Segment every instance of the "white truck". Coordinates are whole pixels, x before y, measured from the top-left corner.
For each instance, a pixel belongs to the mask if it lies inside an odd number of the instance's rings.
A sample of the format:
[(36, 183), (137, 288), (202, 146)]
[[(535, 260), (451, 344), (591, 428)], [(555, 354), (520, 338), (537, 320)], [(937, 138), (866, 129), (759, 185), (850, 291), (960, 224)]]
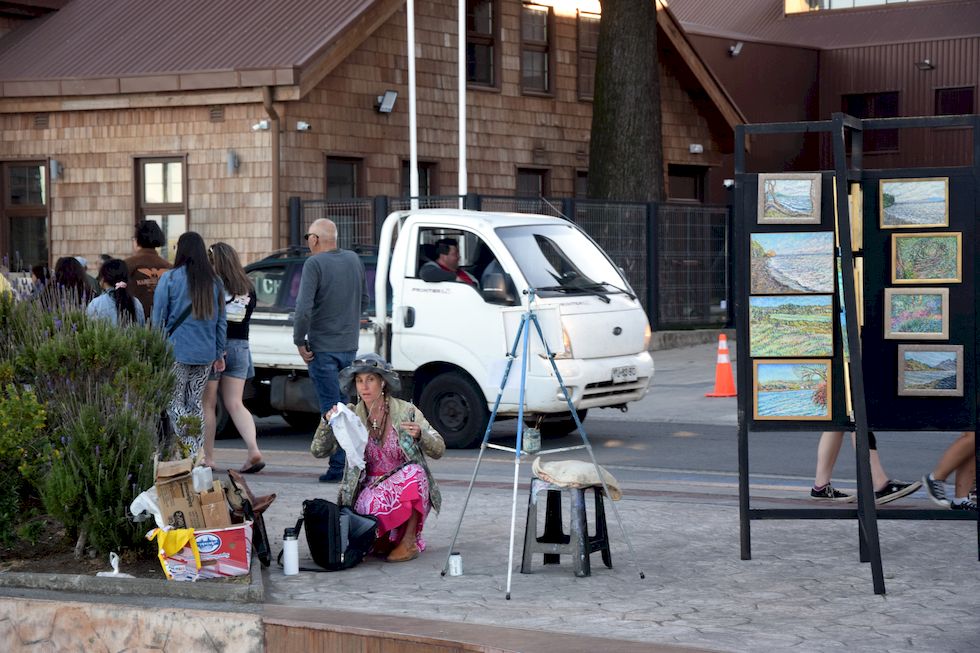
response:
[[(402, 396), (414, 401), (451, 447), (463, 448), (477, 445), (482, 439), (523, 314), (533, 308), (580, 420), (590, 408), (623, 407), (645, 395), (655, 370), (648, 349), (651, 332), (641, 304), (616, 266), (588, 235), (568, 220), (539, 215), (431, 209), (394, 212), (384, 221), (376, 252), (359, 252), (365, 265), (372, 302), (362, 320), (360, 352), (375, 351), (390, 360), (403, 379)], [(246, 393), (248, 407), (257, 415), (280, 413), (293, 425), (313, 426), (318, 419), (318, 404), (304, 364), (292, 343), (292, 313), (307, 250), (292, 250), (276, 254), (246, 267), (260, 297), (250, 327), (250, 342), (256, 375)], [(539, 337), (531, 326), (524, 412), (528, 423), (538, 423), (544, 436), (570, 433), (576, 427)], [(480, 282), (477, 286), (460, 282), (425, 282), (418, 274), (423, 263), (436, 258), (436, 242), (447, 237), (458, 241), (461, 266)], [(503, 417), (517, 416), (522, 346), (518, 351), (497, 415)]]

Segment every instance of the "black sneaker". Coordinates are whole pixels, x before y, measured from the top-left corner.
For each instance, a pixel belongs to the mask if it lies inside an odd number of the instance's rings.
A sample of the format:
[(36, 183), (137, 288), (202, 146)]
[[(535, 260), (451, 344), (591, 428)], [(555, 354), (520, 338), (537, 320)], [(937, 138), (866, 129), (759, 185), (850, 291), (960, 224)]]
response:
[(974, 512), (978, 512), (978, 506), (975, 500), (968, 500), (961, 502), (951, 502), (949, 507), (953, 510), (969, 510)]
[(945, 482), (933, 479), (931, 475), (923, 476), (922, 483), (926, 490), (928, 497), (936, 504), (945, 508), (950, 508), (950, 503), (946, 495)]
[(811, 488), (810, 495), (812, 499), (825, 500), (837, 502), (853, 502), (856, 498), (854, 495), (843, 492), (836, 489), (829, 483), (819, 489), (815, 487)]
[(340, 481), (343, 477), (343, 472), (338, 472), (329, 471), (319, 476), (319, 482), (324, 483), (336, 483)]
[(910, 483), (894, 480), (888, 480), (886, 486), (880, 490), (875, 491), (875, 503), (879, 505), (891, 502), (914, 492), (922, 486), (922, 481), (917, 481)]

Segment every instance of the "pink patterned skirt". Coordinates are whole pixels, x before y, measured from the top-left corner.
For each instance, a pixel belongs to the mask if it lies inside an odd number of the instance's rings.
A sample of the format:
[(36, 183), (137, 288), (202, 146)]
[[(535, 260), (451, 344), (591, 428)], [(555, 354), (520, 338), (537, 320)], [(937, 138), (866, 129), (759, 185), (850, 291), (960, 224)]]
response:
[[(426, 550), (422, 532), (425, 519), (430, 509), (428, 480), (422, 467), (414, 463), (405, 464), (405, 456), (398, 443), (397, 433), (391, 428), (383, 445), (379, 446), (373, 438), (369, 438), (365, 451), (367, 478), (354, 506), (356, 512), (375, 516), (378, 520), (379, 537), (394, 543), (399, 542), (404, 534), (404, 529), (413, 512), (419, 514), (415, 535), (417, 545), (420, 551)], [(375, 485), (379, 479), (393, 470), (397, 471)]]

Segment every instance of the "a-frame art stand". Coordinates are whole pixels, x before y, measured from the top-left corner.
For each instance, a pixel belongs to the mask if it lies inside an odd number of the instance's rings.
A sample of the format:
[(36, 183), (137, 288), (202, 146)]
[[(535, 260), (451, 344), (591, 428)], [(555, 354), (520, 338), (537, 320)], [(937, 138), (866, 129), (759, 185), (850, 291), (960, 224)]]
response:
[[(860, 120), (838, 112), (828, 121), (746, 125), (736, 127), (734, 229), (736, 271), (735, 304), (738, 362), (738, 444), (741, 559), (751, 559), (750, 521), (761, 519), (857, 519), (860, 561), (870, 563), (875, 594), (885, 593), (877, 519), (978, 519), (975, 512), (934, 509), (876, 508), (870, 470), (869, 430), (950, 431), (976, 429), (978, 381), (977, 328), (980, 324), (979, 279), (975, 261), (980, 189), (980, 115)], [(856, 432), (857, 507), (751, 508), (749, 489), (749, 435), (751, 430), (800, 431), (844, 430)], [(972, 128), (972, 166), (963, 167), (863, 170), (862, 142), (865, 131), (946, 128)], [(746, 173), (746, 135), (829, 134), (835, 163), (832, 173)], [(944, 297), (945, 331), (889, 333), (886, 298), (896, 294)], [(903, 277), (899, 272), (902, 247), (947, 247), (949, 274), (917, 273)], [(934, 202), (945, 202), (945, 216), (925, 219), (922, 204), (908, 222), (883, 208), (901, 200), (882, 188), (899, 192), (930, 190)], [(904, 361), (947, 356), (957, 371), (939, 371), (943, 383), (925, 388), (905, 381), (904, 371), (919, 369)], [(788, 272), (789, 280), (767, 271), (779, 255), (806, 261), (806, 272)], [(980, 524), (978, 520), (978, 554), (980, 558)]]

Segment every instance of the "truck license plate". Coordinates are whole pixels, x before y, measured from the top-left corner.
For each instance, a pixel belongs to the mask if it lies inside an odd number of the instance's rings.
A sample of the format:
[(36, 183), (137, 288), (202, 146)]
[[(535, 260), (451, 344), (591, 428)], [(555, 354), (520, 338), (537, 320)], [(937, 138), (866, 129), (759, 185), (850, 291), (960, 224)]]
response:
[(612, 369), (612, 382), (615, 384), (633, 382), (637, 380), (637, 372), (635, 366), (629, 365), (631, 366), (625, 366), (617, 367)]

